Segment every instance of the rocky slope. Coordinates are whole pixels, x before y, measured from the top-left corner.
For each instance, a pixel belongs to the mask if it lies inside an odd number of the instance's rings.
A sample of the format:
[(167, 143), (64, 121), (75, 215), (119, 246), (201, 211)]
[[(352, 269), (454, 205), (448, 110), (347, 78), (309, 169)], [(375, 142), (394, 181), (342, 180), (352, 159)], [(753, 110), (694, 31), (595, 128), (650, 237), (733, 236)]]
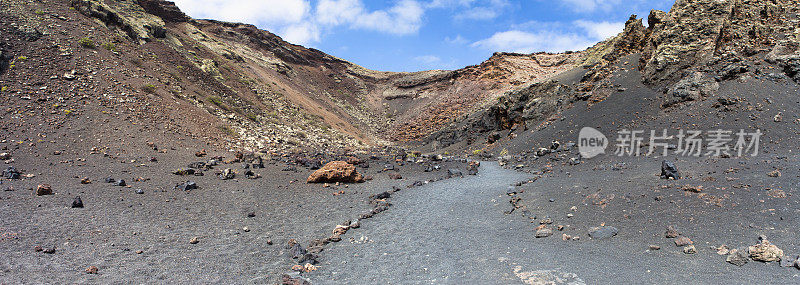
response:
[[(418, 140), (448, 123), (451, 117), (469, 113), (506, 92), (546, 78), (575, 66), (580, 60), (580, 54), (497, 54), (482, 64), (453, 71), (434, 71), (399, 73), (372, 71), (313, 49), (291, 44), (271, 33), (246, 24), (190, 19), (171, 2), (156, 0), (126, 1), (96, 0), (76, 0), (67, 2), (45, 2), (13, 1), (3, 7), (4, 46), (0, 68), (14, 67), (2, 75), (3, 93), (20, 96), (29, 90), (28, 84), (49, 88), (47, 92), (84, 85), (94, 87), (82, 94), (92, 97), (105, 93), (109, 96), (127, 98), (121, 102), (138, 100), (150, 104), (149, 108), (165, 110), (141, 112), (137, 115), (174, 113), (174, 116), (203, 118), (204, 122), (191, 126), (181, 119), (169, 121), (189, 132), (206, 137), (222, 138), (225, 145), (251, 149), (284, 150), (301, 147), (362, 147)], [(35, 83), (21, 76), (27, 71), (43, 78)], [(75, 96), (68, 92), (60, 92), (62, 98)], [(28, 58), (27, 64), (11, 59)], [(43, 66), (47, 72), (35, 71)], [(68, 80), (63, 73), (71, 73)]]
[[(683, 102), (715, 98), (727, 105), (732, 102), (715, 94), (721, 82), (749, 76), (773, 78), (779, 80), (782, 75), (798, 82), (798, 58), (800, 54), (798, 47), (800, 5), (795, 1), (692, 1), (678, 0), (669, 12), (653, 10), (647, 18), (648, 28), (634, 14), (628, 21), (623, 32), (582, 52), (581, 66), (570, 71), (561, 73), (555, 81), (536, 83), (530, 87), (510, 92), (494, 104), (461, 118), (455, 123), (436, 132), (425, 140), (428, 150), (437, 150), (461, 141), (476, 143), (471, 149), (478, 150), (502, 137), (514, 138), (516, 134), (534, 126), (542, 126), (578, 102), (587, 101), (591, 105), (601, 102), (613, 94), (625, 91), (629, 87), (613, 83), (613, 74), (621, 72), (641, 72), (640, 82), (649, 88), (664, 93), (662, 108), (673, 107)], [(634, 68), (626, 67), (632, 60), (637, 62)], [(454, 149), (463, 149), (466, 145), (460, 144)]]

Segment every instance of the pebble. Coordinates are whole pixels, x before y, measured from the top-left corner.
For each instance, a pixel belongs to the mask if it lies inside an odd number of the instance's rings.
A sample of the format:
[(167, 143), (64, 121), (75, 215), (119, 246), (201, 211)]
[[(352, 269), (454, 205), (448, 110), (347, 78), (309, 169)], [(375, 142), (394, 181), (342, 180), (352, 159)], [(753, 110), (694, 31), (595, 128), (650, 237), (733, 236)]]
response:
[(76, 196), (73, 202), (72, 203), (71, 208), (84, 208), (84, 205), (80, 197), (81, 196)]
[(98, 274), (99, 269), (95, 266), (90, 266), (84, 270), (88, 274)]
[(697, 253), (696, 247), (693, 245), (688, 245), (683, 248), (683, 252), (686, 254), (693, 254)]
[(192, 244), (197, 244), (199, 242), (199, 238), (198, 237), (194, 237), (190, 239), (189, 243)]
[(665, 233), (665, 237), (668, 238), (675, 238), (679, 236), (680, 235), (678, 231), (672, 226), (668, 226), (666, 231)]
[(693, 242), (692, 240), (688, 238), (683, 236), (680, 236), (674, 240), (674, 243), (679, 247), (685, 246), (693, 244)]
[(553, 230), (546, 227), (545, 227), (536, 231), (535, 237), (538, 238), (542, 238), (551, 236), (553, 234)]

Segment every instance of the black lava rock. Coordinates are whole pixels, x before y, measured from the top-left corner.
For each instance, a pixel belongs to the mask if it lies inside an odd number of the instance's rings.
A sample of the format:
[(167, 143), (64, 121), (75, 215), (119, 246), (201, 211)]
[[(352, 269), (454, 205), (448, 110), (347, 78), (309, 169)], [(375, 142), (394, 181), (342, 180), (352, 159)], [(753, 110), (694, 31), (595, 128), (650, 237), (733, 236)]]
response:
[(71, 207), (74, 208), (84, 208), (84, 205), (80, 196), (76, 196), (73, 202), (72, 203)]
[(661, 178), (664, 179), (670, 179), (668, 178), (677, 179), (675, 180), (680, 179), (680, 175), (677, 168), (673, 162), (668, 161), (664, 160), (663, 162), (662, 160), (661, 174)]

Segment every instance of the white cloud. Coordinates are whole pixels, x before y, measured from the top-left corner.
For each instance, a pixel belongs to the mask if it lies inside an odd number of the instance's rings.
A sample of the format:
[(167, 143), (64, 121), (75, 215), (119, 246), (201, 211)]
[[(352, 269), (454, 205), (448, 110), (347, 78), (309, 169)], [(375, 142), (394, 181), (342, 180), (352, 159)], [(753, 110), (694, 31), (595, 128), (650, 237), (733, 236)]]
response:
[(240, 0), (233, 2), (226, 0), (175, 0), (176, 4), (185, 12), (192, 17), (253, 24), (281, 35), (284, 39), (293, 43), (307, 45), (319, 42), (325, 30), (332, 29), (341, 26), (347, 26), (353, 29), (369, 30), (398, 35), (405, 35), (417, 33), (422, 25), (425, 7), (415, 0), (401, 0), (384, 10), (368, 10), (362, 0), (319, 0), (314, 8), (309, 0)]
[(422, 56), (418, 56), (414, 58), (415, 61), (430, 65), (433, 64), (441, 62), (441, 58), (438, 57), (433, 55), (426, 55)]
[(226, 0), (173, 0), (180, 7), (182, 11), (195, 18), (211, 19), (235, 22), (244, 22), (253, 24), (278, 25), (298, 23), (307, 17), (311, 7), (309, 1), (305, 0), (240, 0), (233, 2)]
[(559, 0), (565, 5), (569, 6), (573, 10), (577, 12), (593, 12), (597, 10), (603, 10), (607, 11), (611, 9), (615, 6), (620, 4), (623, 2), (620, 0)]
[(448, 36), (449, 37), (445, 37), (444, 41), (449, 44), (456, 45), (463, 45), (467, 43), (469, 41), (460, 35), (455, 36), (457, 37), (452, 38)]
[(555, 23), (529, 23), (518, 25), (510, 30), (496, 33), (486, 39), (475, 42), (470, 46), (495, 52), (496, 51), (530, 53), (543, 51), (550, 52), (576, 51), (585, 49), (622, 31), (625, 23), (607, 22), (595, 22), (580, 20), (573, 22), (571, 26)]
[(316, 42), (320, 41), (320, 32), (317, 26), (312, 23), (309, 22), (305, 23), (293, 24), (283, 28), (281, 33), (283, 39), (291, 43), (306, 45)]
[(589, 36), (595, 39), (600, 40), (604, 40), (617, 35), (622, 32), (626, 24), (622, 22), (595, 22), (582, 20), (578, 20), (573, 22), (575, 25), (585, 30)]
[(499, 32), (489, 38), (473, 43), (471, 46), (492, 51), (517, 52), (522, 53), (530, 53), (542, 51), (555, 52), (570, 50), (580, 50), (585, 48), (592, 43), (586, 39), (574, 34), (563, 34), (545, 31), (533, 32), (529, 32), (514, 30)]
[(434, 0), (427, 5), (428, 8), (449, 8), (455, 11), (453, 18), (456, 20), (489, 20), (494, 19), (501, 15), (504, 9), (511, 5), (508, 0), (490, 0), (486, 1), (468, 0)]
[(316, 7), (315, 13), (317, 22), (323, 25), (331, 26), (342, 25), (349, 25), (351, 28), (377, 31), (400, 35), (412, 34), (417, 32), (421, 26), (424, 10), (418, 2), (410, 0), (404, 0), (399, 2), (394, 6), (386, 10), (368, 11), (360, 0), (321, 0)]

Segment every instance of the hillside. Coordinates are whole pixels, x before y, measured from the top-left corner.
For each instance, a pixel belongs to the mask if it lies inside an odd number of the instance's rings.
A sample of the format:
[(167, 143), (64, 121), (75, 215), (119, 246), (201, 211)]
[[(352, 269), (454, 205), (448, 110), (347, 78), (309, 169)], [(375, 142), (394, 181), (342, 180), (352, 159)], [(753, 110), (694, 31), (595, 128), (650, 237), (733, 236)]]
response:
[[(60, 97), (105, 95), (104, 99), (117, 100), (118, 109), (134, 101), (146, 102), (153, 111), (136, 112), (144, 116), (151, 114), (172, 114), (175, 118), (192, 117), (197, 123), (179, 119), (169, 120), (183, 131), (199, 136), (221, 138), (225, 145), (254, 150), (282, 151), (299, 147), (317, 148), (326, 146), (362, 148), (420, 139), (447, 123), (449, 118), (471, 112), (478, 106), (520, 86), (543, 80), (576, 64), (581, 55), (535, 54), (497, 54), (482, 64), (453, 71), (428, 71), (412, 73), (399, 73), (372, 71), (327, 54), (283, 41), (280, 37), (251, 25), (189, 18), (169, 1), (111, 1), (87, 0), (64, 2), (14, 2), (4, 8), (3, 26), (6, 34), (4, 56), (13, 65), (2, 77), (3, 93), (12, 95), (30, 92), (32, 84), (46, 94), (61, 93)], [(38, 78), (22, 77), (30, 73)], [(76, 90), (78, 94), (61, 90)], [(62, 75), (74, 72), (69, 78)], [(166, 119), (147, 118), (154, 121)]]

